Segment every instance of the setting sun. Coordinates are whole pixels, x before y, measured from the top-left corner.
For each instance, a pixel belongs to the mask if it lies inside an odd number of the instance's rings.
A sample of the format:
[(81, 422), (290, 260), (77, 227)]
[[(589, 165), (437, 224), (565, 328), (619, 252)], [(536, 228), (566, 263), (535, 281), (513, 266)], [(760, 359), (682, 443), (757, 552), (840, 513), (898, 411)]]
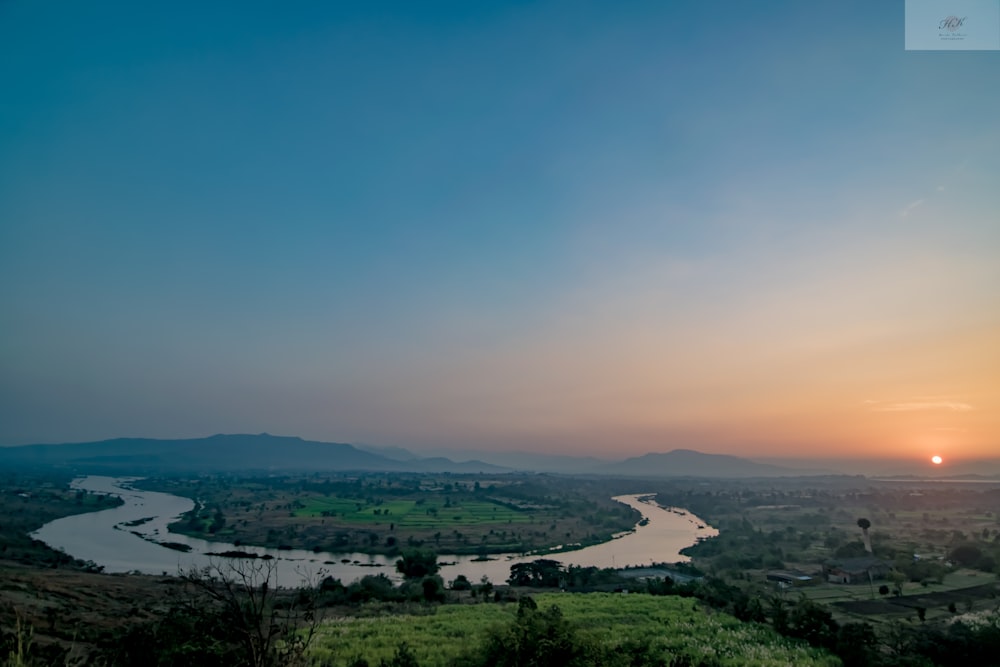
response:
[(942, 456), (935, 455), (931, 457), (932, 464), (939, 465), (943, 462)]

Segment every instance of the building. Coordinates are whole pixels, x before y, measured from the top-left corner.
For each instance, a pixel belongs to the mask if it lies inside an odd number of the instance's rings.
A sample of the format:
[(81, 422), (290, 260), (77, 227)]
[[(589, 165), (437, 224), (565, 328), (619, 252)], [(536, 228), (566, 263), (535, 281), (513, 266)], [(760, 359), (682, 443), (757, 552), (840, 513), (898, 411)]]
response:
[(873, 557), (836, 559), (825, 562), (823, 566), (823, 574), (825, 579), (831, 583), (853, 584), (860, 583), (867, 583), (872, 580), (883, 579), (887, 576), (891, 568), (890, 564), (881, 559)]
[(804, 573), (796, 570), (773, 570), (766, 573), (766, 579), (770, 582), (775, 582), (783, 586), (799, 586), (811, 584), (814, 578)]

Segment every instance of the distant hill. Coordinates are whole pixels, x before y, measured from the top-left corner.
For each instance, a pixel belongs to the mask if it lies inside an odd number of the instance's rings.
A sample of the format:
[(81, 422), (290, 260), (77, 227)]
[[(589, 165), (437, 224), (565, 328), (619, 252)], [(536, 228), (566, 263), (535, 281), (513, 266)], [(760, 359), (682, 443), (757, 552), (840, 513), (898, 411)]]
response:
[(216, 435), (205, 438), (170, 440), (126, 438), (84, 443), (30, 445), (0, 448), (0, 465), (51, 465), (71, 467), (87, 472), (114, 474), (138, 474), (172, 472), (274, 471), (363, 471), (386, 472), (502, 472), (508, 469), (476, 461), (459, 463), (443, 458), (402, 461), (359, 449), (349, 444), (308, 441), (296, 437), (265, 435)]
[(517, 471), (538, 472), (577, 475), (597, 475), (655, 477), (731, 477), (818, 476), (843, 475), (842, 471), (817, 464), (812, 466), (805, 462), (786, 465), (763, 463), (734, 456), (707, 454), (689, 449), (677, 449), (667, 453), (651, 453), (621, 461), (585, 456), (557, 455), (515, 451), (479, 452), (460, 450), (446, 450), (441, 452), (455, 458), (480, 457), (487, 462)]
[(609, 464), (611, 460), (585, 456), (555, 455), (516, 451), (451, 451), (442, 453), (454, 458), (466, 458), (477, 457), (489, 463), (518, 471), (533, 472), (544, 472), (566, 474), (591, 474)]
[(797, 469), (769, 464), (756, 463), (747, 459), (729, 455), (708, 454), (686, 449), (678, 449), (665, 453), (651, 453), (604, 466), (598, 471), (603, 474), (648, 477), (760, 477), (797, 476), (816, 474), (828, 474), (822, 471)]
[(353, 443), (352, 446), (360, 450), (376, 454), (391, 459), (401, 461), (408, 461), (417, 459), (421, 457), (406, 449), (401, 447), (388, 446), (384, 447), (377, 446), (359, 443)]
[(829, 470), (806, 469), (758, 462), (730, 455), (707, 454), (681, 448), (667, 453), (651, 453), (617, 462), (588, 457), (523, 453), (461, 452), (462, 456), (482, 456), (490, 461), (468, 460), (459, 462), (442, 456), (425, 458), (398, 447), (385, 448), (303, 440), (298, 437), (263, 434), (216, 435), (204, 438), (167, 440), (138, 438), (123, 438), (84, 443), (27, 445), (0, 448), (0, 465), (54, 465), (96, 474), (135, 475), (180, 472), (288, 472), (349, 471), (434, 473), (501, 473), (517, 471), (644, 477), (770, 477), (832, 474)]
[(442, 457), (431, 457), (433, 458), (418, 459), (406, 462), (410, 472), (438, 472), (471, 473), (511, 472), (511, 469), (476, 460), (458, 462)]

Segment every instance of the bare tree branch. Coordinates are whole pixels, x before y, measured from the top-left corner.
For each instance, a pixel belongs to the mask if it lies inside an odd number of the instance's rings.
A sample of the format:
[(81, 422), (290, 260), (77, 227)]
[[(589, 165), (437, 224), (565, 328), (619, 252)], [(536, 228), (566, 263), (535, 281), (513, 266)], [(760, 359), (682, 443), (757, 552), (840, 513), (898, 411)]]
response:
[(246, 664), (255, 667), (282, 667), (301, 664), (305, 652), (314, 636), (320, 619), (314, 607), (315, 595), (318, 588), (316, 581), (304, 581), (304, 587), (298, 590), (282, 589), (277, 586), (277, 565), (274, 561), (261, 559), (235, 559), (223, 563), (213, 562), (207, 567), (190, 571), (182, 575), (184, 579), (220, 607), (234, 635), (238, 640), (246, 657)]

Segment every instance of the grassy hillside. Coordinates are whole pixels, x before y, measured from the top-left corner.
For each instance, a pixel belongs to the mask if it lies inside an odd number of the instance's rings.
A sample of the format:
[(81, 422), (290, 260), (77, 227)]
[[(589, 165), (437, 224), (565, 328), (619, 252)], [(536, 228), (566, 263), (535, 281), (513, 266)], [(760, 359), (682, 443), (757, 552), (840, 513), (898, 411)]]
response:
[[(650, 657), (655, 656), (665, 664), (693, 664), (759, 667), (784, 665), (832, 667), (841, 663), (837, 658), (782, 638), (766, 626), (741, 622), (725, 614), (709, 612), (689, 598), (640, 595), (546, 593), (534, 597), (540, 611), (556, 604), (581, 638), (596, 646), (612, 650), (604, 655), (621, 654), (630, 647), (648, 645)], [(343, 618), (325, 623), (312, 649), (313, 658), (320, 664), (344, 667), (362, 658), (372, 665), (391, 659), (401, 643), (405, 642), (421, 667), (449, 665), (484, 643), (492, 631), (513, 622), (518, 612), (517, 604), (444, 605), (429, 615), (394, 615), (365, 618)]]

